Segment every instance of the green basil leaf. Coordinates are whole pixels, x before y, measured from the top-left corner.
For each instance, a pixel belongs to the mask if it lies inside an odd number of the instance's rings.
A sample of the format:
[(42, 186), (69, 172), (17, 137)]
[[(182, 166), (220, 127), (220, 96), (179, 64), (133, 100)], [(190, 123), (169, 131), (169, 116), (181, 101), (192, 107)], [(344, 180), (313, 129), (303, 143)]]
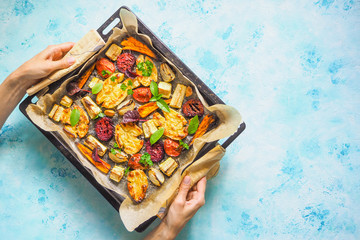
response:
[(120, 87), (121, 89), (121, 90), (125, 91), (127, 88), (127, 87), (123, 82)]
[(128, 82), (128, 86), (133, 86), (133, 84), (132, 80), (129, 79)]
[(111, 153), (115, 155), (116, 155), (117, 151), (116, 153), (115, 149), (111, 148)]
[(162, 99), (158, 99), (160, 100), (157, 100), (157, 106), (162, 110), (166, 112), (170, 112), (170, 109), (166, 102)]
[(127, 167), (124, 172), (124, 175), (127, 175), (130, 170), (130, 167)]
[(152, 96), (154, 97), (150, 98), (149, 102), (150, 100), (150, 102), (154, 102), (158, 100), (156, 96)]
[(158, 86), (156, 82), (155, 81), (151, 81), (150, 86), (151, 94), (152, 92), (153, 96), (157, 96), (158, 94)]
[(77, 109), (73, 109), (70, 116), (70, 120), (71, 126), (75, 126), (79, 121), (80, 117), (80, 111)]
[(163, 94), (158, 94), (160, 95), (155, 96), (156, 100), (160, 100), (161, 99)]
[(194, 134), (198, 128), (199, 124), (199, 122), (198, 115), (197, 115), (191, 119), (188, 127), (188, 133), (190, 134)]
[(132, 95), (134, 93), (132, 89), (128, 89), (127, 91), (127, 95)]
[(92, 89), (92, 94), (97, 94), (101, 91), (103, 87), (103, 83), (96, 83)]
[(153, 166), (153, 163), (151, 159), (151, 155), (150, 154), (146, 152), (147, 153), (144, 153), (141, 157), (139, 161), (139, 163), (143, 164), (145, 166)]
[(110, 78), (112, 82), (116, 82), (114, 81), (118, 78), (115, 76), (113, 76)]
[(164, 132), (164, 128), (160, 128), (151, 135), (150, 140), (151, 145), (152, 145), (158, 141), (162, 136)]
[(119, 148), (118, 144), (115, 142), (113, 146), (115, 147), (113, 148)]
[(188, 150), (189, 148), (188, 144), (184, 143), (180, 138), (179, 142), (180, 146), (181, 146)]

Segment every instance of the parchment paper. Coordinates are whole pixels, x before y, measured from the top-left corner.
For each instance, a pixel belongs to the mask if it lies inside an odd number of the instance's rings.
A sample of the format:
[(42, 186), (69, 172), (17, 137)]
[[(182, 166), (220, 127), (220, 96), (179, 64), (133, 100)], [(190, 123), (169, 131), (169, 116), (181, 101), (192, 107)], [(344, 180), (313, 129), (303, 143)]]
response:
[[(235, 108), (225, 105), (214, 105), (209, 107), (194, 84), (182, 74), (180, 70), (172, 63), (158, 52), (152, 45), (151, 40), (148, 36), (138, 33), (137, 19), (132, 13), (124, 9), (120, 10), (120, 17), (123, 24), (123, 29), (114, 28), (112, 33), (105, 45), (100, 51), (88, 60), (80, 71), (79, 76), (93, 63), (102, 52), (107, 49), (110, 44), (114, 42), (120, 42), (124, 37), (133, 36), (140, 39), (144, 42), (165, 61), (172, 66), (176, 73), (176, 80), (187, 85), (192, 85), (198, 97), (202, 102), (208, 111), (218, 116), (218, 123), (215, 128), (206, 133), (202, 137), (195, 140), (193, 146), (181, 156), (179, 163), (179, 167), (171, 177), (166, 179), (163, 185), (159, 188), (155, 187), (149, 188), (145, 200), (139, 204), (135, 204), (129, 196), (125, 177), (118, 183), (111, 181), (108, 176), (102, 173), (85, 158), (75, 146), (75, 142), (83, 141), (78, 139), (74, 140), (70, 139), (62, 130), (62, 124), (55, 124), (47, 115), (50, 111), (54, 103), (58, 103), (62, 96), (66, 94), (66, 87), (67, 83), (78, 77), (78, 75), (68, 79), (52, 94), (47, 94), (39, 98), (38, 103), (29, 105), (26, 110), (31, 120), (40, 127), (47, 131), (51, 131), (61, 141), (66, 143), (75, 154), (84, 166), (90, 169), (96, 180), (103, 186), (116, 192), (126, 198), (121, 205), (119, 210), (120, 216), (127, 230), (132, 231), (142, 223), (151, 217), (158, 214), (159, 210), (161, 210), (158, 216), (163, 217), (164, 210), (171, 202), (176, 193), (180, 183), (185, 174), (189, 174), (192, 179), (192, 183), (196, 183), (200, 178), (206, 175), (210, 178), (216, 175), (219, 168), (219, 162), (226, 151), (218, 145), (201, 158), (194, 163), (192, 163), (197, 154), (206, 143), (227, 137), (235, 133), (242, 120), (241, 116)], [(183, 175), (180, 174), (184, 168), (185, 170)], [(111, 163), (111, 159), (107, 162)]]

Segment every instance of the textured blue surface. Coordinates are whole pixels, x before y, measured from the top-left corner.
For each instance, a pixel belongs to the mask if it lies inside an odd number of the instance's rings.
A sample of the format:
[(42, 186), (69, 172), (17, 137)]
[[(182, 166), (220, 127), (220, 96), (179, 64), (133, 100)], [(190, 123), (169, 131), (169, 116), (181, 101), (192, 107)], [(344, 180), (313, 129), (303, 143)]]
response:
[[(360, 239), (360, 125), (359, 105), (360, 101), (360, 2), (355, 0), (273, 1), (242, 1), (238, 0), (184, 1), (113, 1), (100, 5), (95, 1), (62, 1), (8, 0), (0, 2), (0, 72), (3, 79), (23, 62), (50, 44), (78, 40), (90, 29), (97, 28), (121, 5), (127, 5), (207, 84), (227, 103), (238, 108), (247, 124), (247, 129), (228, 150), (218, 176), (209, 182), (205, 205), (184, 229), (178, 239), (275, 239)], [(106, 201), (82, 176), (16, 109), (0, 134), (0, 227), (1, 239), (138, 239), (145, 234), (127, 233), (117, 213)]]

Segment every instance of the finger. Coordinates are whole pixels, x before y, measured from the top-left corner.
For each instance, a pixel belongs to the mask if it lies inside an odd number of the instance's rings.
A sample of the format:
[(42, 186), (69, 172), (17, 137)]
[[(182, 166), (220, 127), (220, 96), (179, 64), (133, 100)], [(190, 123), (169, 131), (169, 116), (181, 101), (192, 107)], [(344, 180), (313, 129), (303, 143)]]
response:
[(200, 181), (196, 184), (197, 186), (197, 190), (200, 194), (204, 195), (205, 194), (207, 179), (206, 181), (206, 177), (203, 177), (203, 178), (199, 180)]
[(72, 42), (65, 42), (67, 43), (56, 44), (58, 45), (53, 45), (53, 49), (55, 49), (59, 50), (63, 53), (66, 53), (76, 44)]
[(49, 62), (49, 64), (52, 72), (53, 71), (61, 69), (64, 69), (69, 67), (74, 64), (76, 60), (75, 59), (74, 57), (66, 57), (57, 61), (53, 61)]
[(191, 178), (189, 176), (185, 176), (180, 186), (177, 198), (178, 198), (183, 201), (186, 201), (186, 198), (191, 186)]

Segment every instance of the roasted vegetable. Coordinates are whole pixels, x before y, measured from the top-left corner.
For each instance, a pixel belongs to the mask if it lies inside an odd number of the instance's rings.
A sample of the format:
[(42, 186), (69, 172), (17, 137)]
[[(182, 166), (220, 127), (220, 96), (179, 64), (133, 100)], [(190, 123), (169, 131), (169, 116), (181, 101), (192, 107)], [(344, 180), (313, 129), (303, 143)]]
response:
[(158, 85), (158, 90), (159, 94), (162, 94), (162, 97), (165, 98), (170, 98), (171, 95), (172, 85), (171, 83), (161, 82)]
[(61, 119), (63, 115), (63, 111), (65, 110), (63, 107), (59, 106), (56, 108), (55, 114), (54, 112), (53, 119), (54, 121), (59, 122)]
[(182, 106), (182, 110), (183, 114), (187, 117), (193, 117), (197, 115), (200, 117), (204, 114), (204, 107), (200, 100), (196, 99), (190, 99)]
[(115, 68), (114, 64), (112, 62), (105, 58), (100, 58), (96, 63), (96, 67), (98, 74), (104, 78), (108, 78), (110, 75), (114, 73), (116, 69)]
[(161, 161), (164, 157), (164, 150), (163, 143), (161, 141), (154, 143), (156, 144), (151, 145), (149, 140), (148, 142), (147, 140), (146, 145), (146, 152), (150, 154), (151, 158), (151, 159), (153, 162), (157, 162)]
[(133, 54), (129, 53), (124, 53), (120, 55), (119, 55), (117, 59), (116, 65), (120, 72), (125, 73), (126, 71), (130, 71), (131, 72), (136, 60), (135, 56)]
[[(143, 105), (138, 108), (138, 111), (142, 119), (146, 117), (159, 108), (156, 102), (150, 102), (148, 103)], [(165, 100), (165, 103), (170, 103), (171, 99), (167, 99), (169, 100)]]
[(169, 177), (171, 176), (174, 171), (178, 166), (178, 164), (173, 158), (169, 157), (169, 158), (162, 162), (159, 166), (160, 170)]
[(120, 147), (128, 154), (134, 154), (140, 151), (143, 145), (143, 140), (138, 139), (137, 137), (141, 135), (142, 131), (140, 127), (139, 127), (133, 123), (129, 123), (127, 124), (122, 124), (116, 125), (115, 130), (115, 139), (119, 147)]
[(156, 55), (144, 44), (132, 37), (130, 37), (127, 39), (122, 41), (121, 44), (123, 46), (123, 50), (131, 50), (139, 52), (147, 55), (153, 58), (156, 58)]
[(79, 143), (76, 143), (76, 145), (82, 154), (97, 168), (104, 173), (107, 174), (111, 167), (108, 163), (104, 162), (101, 158), (94, 159), (92, 155), (93, 155), (93, 153), (90, 149)]
[(107, 57), (113, 61), (116, 61), (118, 56), (121, 54), (122, 50), (122, 48), (115, 44), (112, 44), (108, 49), (105, 54)]
[(89, 77), (93, 71), (95, 67), (95, 64), (93, 64), (81, 77), (78, 81), (78, 86), (80, 89), (83, 88), (83, 87), (87, 81)]
[[(146, 56), (145, 58), (143, 55), (139, 55), (137, 59), (136, 60), (136, 66), (137, 64), (136, 70), (136, 74), (139, 75), (136, 79), (137, 80), (144, 86), (149, 86), (151, 82), (152, 81), (153, 81), (157, 82), (158, 78), (158, 74), (157, 69), (153, 61), (148, 57)], [(148, 67), (143, 67), (146, 66)]]
[(172, 157), (176, 157), (180, 155), (182, 150), (182, 148), (178, 142), (171, 139), (166, 139), (164, 142), (164, 146), (165, 152), (166, 154)]
[(109, 156), (111, 160), (117, 163), (119, 163), (126, 162), (128, 159), (128, 155), (123, 152), (116, 149), (112, 149), (110, 153), (109, 151)]
[(158, 169), (154, 168), (150, 168), (148, 172), (148, 175), (150, 180), (153, 184), (157, 186), (161, 186), (164, 182), (165, 180), (164, 176)]
[(105, 146), (94, 137), (91, 135), (89, 135), (84, 142), (84, 145), (91, 149), (92, 150), (97, 147), (99, 156), (103, 156), (106, 152), (107, 151), (107, 147)]
[(147, 167), (140, 163), (140, 161), (142, 154), (138, 153), (133, 155), (132, 155), (128, 162), (128, 166), (132, 169), (141, 169), (143, 170), (147, 168)]
[(114, 125), (111, 119), (107, 117), (104, 117), (102, 118), (96, 122), (95, 127), (95, 131), (98, 138), (103, 141), (108, 141), (113, 137), (114, 133)]
[(89, 96), (85, 96), (85, 97), (81, 99), (81, 102), (85, 108), (89, 115), (91, 119), (92, 119), (96, 118), (101, 111), (100, 107), (98, 106), (97, 105)]
[(103, 85), (104, 81), (99, 79), (100, 78), (94, 77), (93, 77), (89, 84), (89, 88), (91, 88), (91, 89), (98, 83), (102, 83)]
[(181, 114), (174, 110), (170, 109), (170, 113), (163, 111), (165, 118), (162, 116), (157, 112), (153, 113), (153, 118), (156, 124), (159, 128), (161, 127), (165, 128), (164, 135), (170, 138), (175, 140), (179, 140), (185, 138), (188, 134), (186, 127), (187, 121)]
[(112, 170), (110, 172), (109, 178), (115, 181), (116, 182), (120, 182), (120, 181), (124, 175), (125, 168), (124, 168), (120, 166), (114, 166)]
[(69, 108), (72, 104), (73, 102), (73, 100), (67, 96), (65, 94), (64, 97), (61, 99), (60, 104), (64, 106)]
[(192, 95), (193, 91), (191, 87), (189, 86), (187, 86), (185, 94), (186, 97), (190, 97)]
[(129, 110), (131, 111), (127, 111), (123, 116), (122, 123), (124, 124), (134, 122), (138, 122), (140, 118), (140, 116), (137, 110)]
[(119, 115), (121, 116), (125, 114), (125, 113), (129, 111), (134, 110), (135, 106), (135, 102), (133, 100), (129, 100), (126, 102), (124, 102), (124, 104), (119, 105), (118, 112)]
[(177, 85), (173, 94), (172, 99), (170, 103), (170, 106), (174, 108), (181, 108), (185, 95), (186, 91), (186, 86), (181, 84), (177, 84)]
[(122, 82), (124, 78), (124, 74), (120, 73), (116, 73), (107, 78), (104, 82), (103, 87), (99, 93), (97, 95), (96, 100), (97, 104), (102, 104), (102, 107), (109, 109), (115, 108), (118, 105), (127, 97), (127, 90), (132, 88), (130, 87), (132, 86), (127, 86), (124, 84), (120, 82)]
[(142, 87), (134, 90), (133, 97), (136, 101), (143, 103), (145, 103), (149, 102), (149, 101), (152, 96), (151, 92), (149, 87)]
[(115, 111), (111, 110), (106, 110), (105, 109), (104, 114), (109, 117), (113, 117), (115, 115)]
[(135, 202), (140, 203), (145, 197), (148, 186), (148, 182), (147, 178), (145, 174), (142, 170), (132, 170), (128, 175), (127, 180), (128, 184), (127, 184), (130, 196), (133, 198)]
[(174, 80), (175, 79), (175, 75), (171, 68), (166, 63), (162, 63), (160, 66), (160, 73), (163, 80), (164, 81), (166, 82), (170, 82)]
[(143, 133), (144, 131), (144, 137), (146, 138), (150, 138), (151, 135), (159, 129), (157, 128), (155, 123), (154, 120), (149, 120), (147, 121), (142, 123)]
[[(59, 105), (55, 104), (54, 105), (52, 109), (48, 115), (50, 118), (53, 118), (55, 114), (59, 107)], [(61, 119), (59, 117), (57, 122)]]
[(210, 115), (206, 115), (203, 119), (199, 125), (199, 126), (192, 139), (189, 145), (192, 145), (195, 139), (200, 137), (203, 136), (209, 127), (215, 120), (214, 116)]

